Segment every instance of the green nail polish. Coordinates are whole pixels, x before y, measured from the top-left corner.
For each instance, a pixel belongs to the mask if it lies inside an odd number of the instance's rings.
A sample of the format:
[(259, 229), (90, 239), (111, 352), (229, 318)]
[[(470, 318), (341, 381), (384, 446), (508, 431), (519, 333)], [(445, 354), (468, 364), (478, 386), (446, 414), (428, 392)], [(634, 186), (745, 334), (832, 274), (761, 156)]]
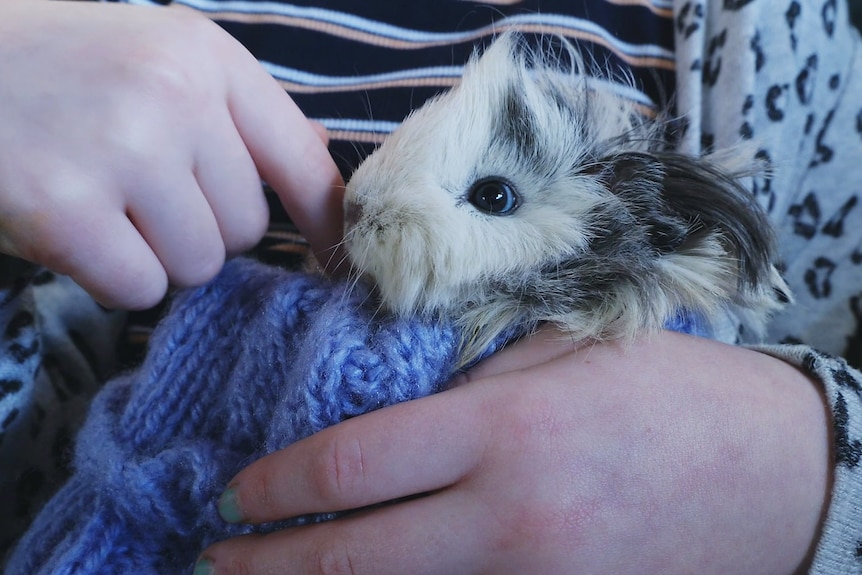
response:
[(242, 521), (243, 517), (238, 504), (235, 487), (229, 487), (221, 495), (218, 502), (218, 511), (222, 519), (229, 523), (238, 523)]
[(193, 575), (214, 575), (215, 571), (213, 561), (207, 558), (200, 558), (195, 565)]

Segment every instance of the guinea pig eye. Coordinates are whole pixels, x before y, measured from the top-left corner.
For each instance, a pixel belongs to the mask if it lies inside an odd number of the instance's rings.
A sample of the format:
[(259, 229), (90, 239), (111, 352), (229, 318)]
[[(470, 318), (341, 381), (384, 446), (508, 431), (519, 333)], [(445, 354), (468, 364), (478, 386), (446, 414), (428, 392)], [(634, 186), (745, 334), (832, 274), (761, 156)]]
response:
[(467, 197), (469, 202), (482, 212), (492, 215), (508, 215), (514, 212), (519, 206), (519, 198), (511, 185), (506, 181), (496, 178), (486, 178), (476, 182), (471, 188)]

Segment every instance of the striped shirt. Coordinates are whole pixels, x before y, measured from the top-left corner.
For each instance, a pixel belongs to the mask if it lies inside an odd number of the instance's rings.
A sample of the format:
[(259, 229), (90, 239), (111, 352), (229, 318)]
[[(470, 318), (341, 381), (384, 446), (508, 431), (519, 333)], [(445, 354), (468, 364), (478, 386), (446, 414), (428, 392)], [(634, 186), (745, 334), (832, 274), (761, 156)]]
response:
[(456, 84), (466, 61), (477, 46), (485, 45), (502, 30), (513, 29), (529, 34), (562, 36), (577, 42), (587, 60), (627, 81), (616, 83), (617, 91), (648, 108), (664, 105), (672, 93), (674, 76), (673, 20), (671, 0), (500, 0), (479, 3), (466, 0), (413, 0), (406, 9), (403, 3), (382, 1), (330, 0), (287, 2), (258, 0), (128, 0), (136, 4), (174, 4), (192, 8), (210, 17), (248, 48), (289, 93), (307, 116), (322, 123), (329, 130), (333, 155), (347, 176), (361, 159), (413, 109), (438, 92)]

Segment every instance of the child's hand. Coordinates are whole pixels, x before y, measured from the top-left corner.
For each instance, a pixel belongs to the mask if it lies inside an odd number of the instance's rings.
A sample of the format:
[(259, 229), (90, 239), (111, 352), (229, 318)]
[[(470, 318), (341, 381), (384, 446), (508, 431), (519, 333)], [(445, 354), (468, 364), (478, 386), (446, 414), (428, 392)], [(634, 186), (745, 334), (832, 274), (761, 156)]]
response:
[(309, 513), (365, 508), (333, 522), (222, 541), (205, 550), (196, 573), (323, 573), (383, 574), (514, 573), (711, 574), (790, 573), (796, 571), (814, 542), (829, 487), (829, 428), (819, 391), (803, 373), (773, 357), (704, 339), (667, 332), (626, 345), (615, 342), (577, 348), (558, 332), (547, 330), (496, 355), (478, 367), (455, 389), (353, 418), (263, 458), (239, 473), (220, 502), (220, 511), (228, 520), (258, 523)]
[(0, 250), (70, 275), (105, 305), (142, 308), (159, 302), (169, 283), (187, 285), (204, 282), (218, 272), (226, 255), (246, 250), (261, 239), (269, 214), (260, 184), (261, 176), (279, 193), (288, 211), (318, 251), (335, 244), (340, 236), (340, 177), (321, 139), (286, 94), (245, 49), (209, 20), (184, 10), (70, 2), (6, 1), (0, 9)]

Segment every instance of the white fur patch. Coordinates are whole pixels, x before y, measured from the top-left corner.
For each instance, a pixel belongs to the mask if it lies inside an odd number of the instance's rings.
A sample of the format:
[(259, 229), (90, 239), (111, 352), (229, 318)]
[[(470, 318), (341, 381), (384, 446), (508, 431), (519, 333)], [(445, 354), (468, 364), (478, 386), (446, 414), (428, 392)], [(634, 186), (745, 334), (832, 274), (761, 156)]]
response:
[[(345, 240), (354, 271), (376, 284), (383, 307), (397, 314), (452, 317), (459, 322), (470, 340), (464, 360), (469, 360), (510, 323), (554, 322), (578, 338), (630, 337), (641, 331), (659, 329), (669, 317), (683, 308), (710, 316), (729, 306), (740, 306), (755, 332), (779, 305), (774, 288), (790, 294), (772, 265), (772, 241), (769, 229), (753, 230), (743, 238), (733, 238), (734, 228), (720, 224), (732, 220), (733, 213), (710, 224), (710, 214), (691, 214), (690, 199), (680, 183), (676, 196), (663, 194), (662, 187), (673, 184), (673, 168), (664, 169), (663, 158), (670, 154), (660, 136), (663, 124), (639, 116), (635, 105), (604, 90), (585, 75), (573, 48), (569, 65), (542, 58), (520, 45), (514, 35), (505, 34), (466, 67), (462, 83), (414, 112), (357, 170), (347, 186)], [(507, 215), (488, 214), (471, 203), (473, 184), (488, 177), (507, 183), (517, 195), (517, 208)], [(715, 161), (688, 158), (692, 171), (704, 170), (696, 191), (708, 203), (711, 194), (724, 194), (732, 210), (759, 210), (753, 200), (747, 203), (728, 177), (712, 184)], [(637, 193), (639, 182), (618, 182), (618, 162), (643, 163), (657, 173), (644, 178), (644, 195)], [(631, 167), (631, 178), (641, 178), (641, 172)], [(678, 228), (688, 234), (674, 240)]]

